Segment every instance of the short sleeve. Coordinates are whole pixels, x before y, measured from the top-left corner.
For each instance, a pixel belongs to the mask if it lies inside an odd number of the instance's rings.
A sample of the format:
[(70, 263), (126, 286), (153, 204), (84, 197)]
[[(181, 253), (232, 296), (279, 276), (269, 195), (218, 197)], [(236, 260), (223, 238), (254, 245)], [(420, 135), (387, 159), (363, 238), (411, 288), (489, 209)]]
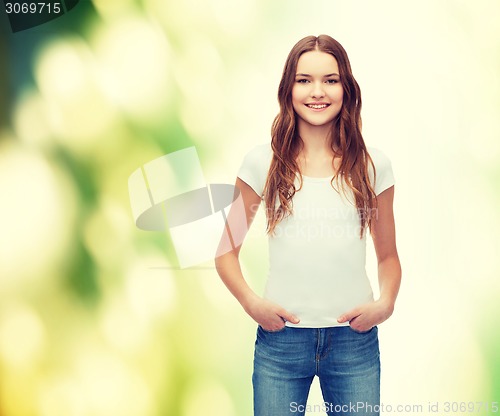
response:
[(237, 174), (239, 178), (250, 186), (258, 195), (262, 197), (264, 188), (272, 157), (272, 150), (269, 142), (265, 144), (256, 146), (246, 154)]
[[(375, 168), (375, 179), (374, 190), (376, 195), (378, 195), (395, 184), (391, 161), (390, 160), (385, 153), (378, 149), (369, 147), (368, 151), (373, 161)], [(373, 186), (373, 170), (371, 169), (371, 165), (369, 165), (369, 171), (370, 179)]]

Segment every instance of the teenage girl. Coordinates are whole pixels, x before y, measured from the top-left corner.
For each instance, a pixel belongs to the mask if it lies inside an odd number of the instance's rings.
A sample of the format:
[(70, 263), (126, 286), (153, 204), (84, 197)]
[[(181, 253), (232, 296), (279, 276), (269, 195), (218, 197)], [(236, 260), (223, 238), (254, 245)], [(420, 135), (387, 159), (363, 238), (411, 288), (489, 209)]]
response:
[[(258, 325), (255, 347), (253, 380), (255, 416), (304, 415), (311, 381), (318, 375), (324, 400), (321, 409), (329, 415), (378, 415), (380, 404), (380, 363), (377, 325), (389, 318), (393, 311), (401, 280), (401, 267), (396, 248), (393, 209), (394, 185), (391, 162), (383, 152), (365, 145), (361, 132), (361, 98), (359, 86), (353, 76), (347, 54), (341, 45), (328, 35), (305, 37), (293, 47), (287, 58), (278, 92), (280, 110), (272, 125), (272, 143), (257, 146), (247, 154), (239, 170), (236, 185), (241, 194), (245, 213), (242, 217), (234, 208), (228, 215), (228, 224), (241, 223), (244, 230), (248, 229), (261, 202), (265, 205), (269, 243), (270, 267), (264, 296), (260, 298), (248, 285), (243, 277), (238, 257), (241, 246), (216, 258), (217, 271), (228, 288)], [(366, 232), (371, 233), (377, 255), (380, 296), (375, 301), (365, 269)]]

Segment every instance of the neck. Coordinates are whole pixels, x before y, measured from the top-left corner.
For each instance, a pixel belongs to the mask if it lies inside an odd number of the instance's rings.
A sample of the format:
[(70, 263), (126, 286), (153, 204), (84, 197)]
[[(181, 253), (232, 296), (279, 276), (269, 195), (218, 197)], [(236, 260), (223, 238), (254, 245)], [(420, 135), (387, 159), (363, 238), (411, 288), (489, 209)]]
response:
[(324, 126), (313, 126), (300, 123), (298, 127), (298, 131), (303, 143), (303, 147), (301, 153), (305, 156), (311, 156), (327, 154), (331, 154), (332, 152), (330, 141), (330, 137), (331, 129), (330, 125)]

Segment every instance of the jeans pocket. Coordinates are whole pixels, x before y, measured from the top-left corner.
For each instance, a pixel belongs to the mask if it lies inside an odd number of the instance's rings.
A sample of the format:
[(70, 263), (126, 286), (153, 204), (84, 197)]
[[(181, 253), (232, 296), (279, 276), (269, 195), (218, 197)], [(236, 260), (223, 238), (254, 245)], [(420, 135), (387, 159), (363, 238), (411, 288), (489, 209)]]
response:
[(374, 326), (368, 330), (366, 331), (360, 331), (356, 330), (349, 325), (349, 328), (354, 332), (358, 334), (367, 334), (373, 331), (376, 326)]
[(285, 331), (286, 328), (286, 324), (283, 328), (276, 330), (268, 330), (264, 329), (261, 325), (258, 325), (259, 329), (263, 331), (265, 333), (272, 334), (279, 333)]

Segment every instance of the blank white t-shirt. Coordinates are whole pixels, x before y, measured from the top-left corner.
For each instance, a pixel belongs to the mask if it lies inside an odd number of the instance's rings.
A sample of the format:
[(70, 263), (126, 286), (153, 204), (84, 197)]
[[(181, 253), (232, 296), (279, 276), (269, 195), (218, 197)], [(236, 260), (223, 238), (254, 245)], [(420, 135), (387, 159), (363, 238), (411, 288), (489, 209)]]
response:
[[(339, 324), (336, 320), (339, 316), (357, 306), (373, 300), (373, 293), (365, 270), (366, 256), (366, 234), (360, 240), (360, 219), (355, 205), (346, 198), (342, 191), (338, 192), (330, 185), (331, 177), (318, 178), (303, 176), (303, 186), (293, 197), (293, 214), (278, 223), (274, 236), (269, 236), (269, 272), (263, 297), (280, 305), (300, 319), (300, 324), (285, 323), (287, 326), (316, 328), (348, 325), (348, 323)], [(246, 155), (237, 175), (243, 181), (262, 197), (272, 155), (270, 142), (255, 147)], [(395, 184), (390, 160), (382, 151), (368, 146), (368, 151), (374, 163), (376, 171), (375, 193), (378, 194)], [(352, 202), (352, 194), (346, 186), (346, 192)], [(369, 166), (370, 179), (373, 185), (373, 173)], [(297, 176), (296, 188), (300, 187)], [(336, 180), (332, 183), (337, 187)]]

